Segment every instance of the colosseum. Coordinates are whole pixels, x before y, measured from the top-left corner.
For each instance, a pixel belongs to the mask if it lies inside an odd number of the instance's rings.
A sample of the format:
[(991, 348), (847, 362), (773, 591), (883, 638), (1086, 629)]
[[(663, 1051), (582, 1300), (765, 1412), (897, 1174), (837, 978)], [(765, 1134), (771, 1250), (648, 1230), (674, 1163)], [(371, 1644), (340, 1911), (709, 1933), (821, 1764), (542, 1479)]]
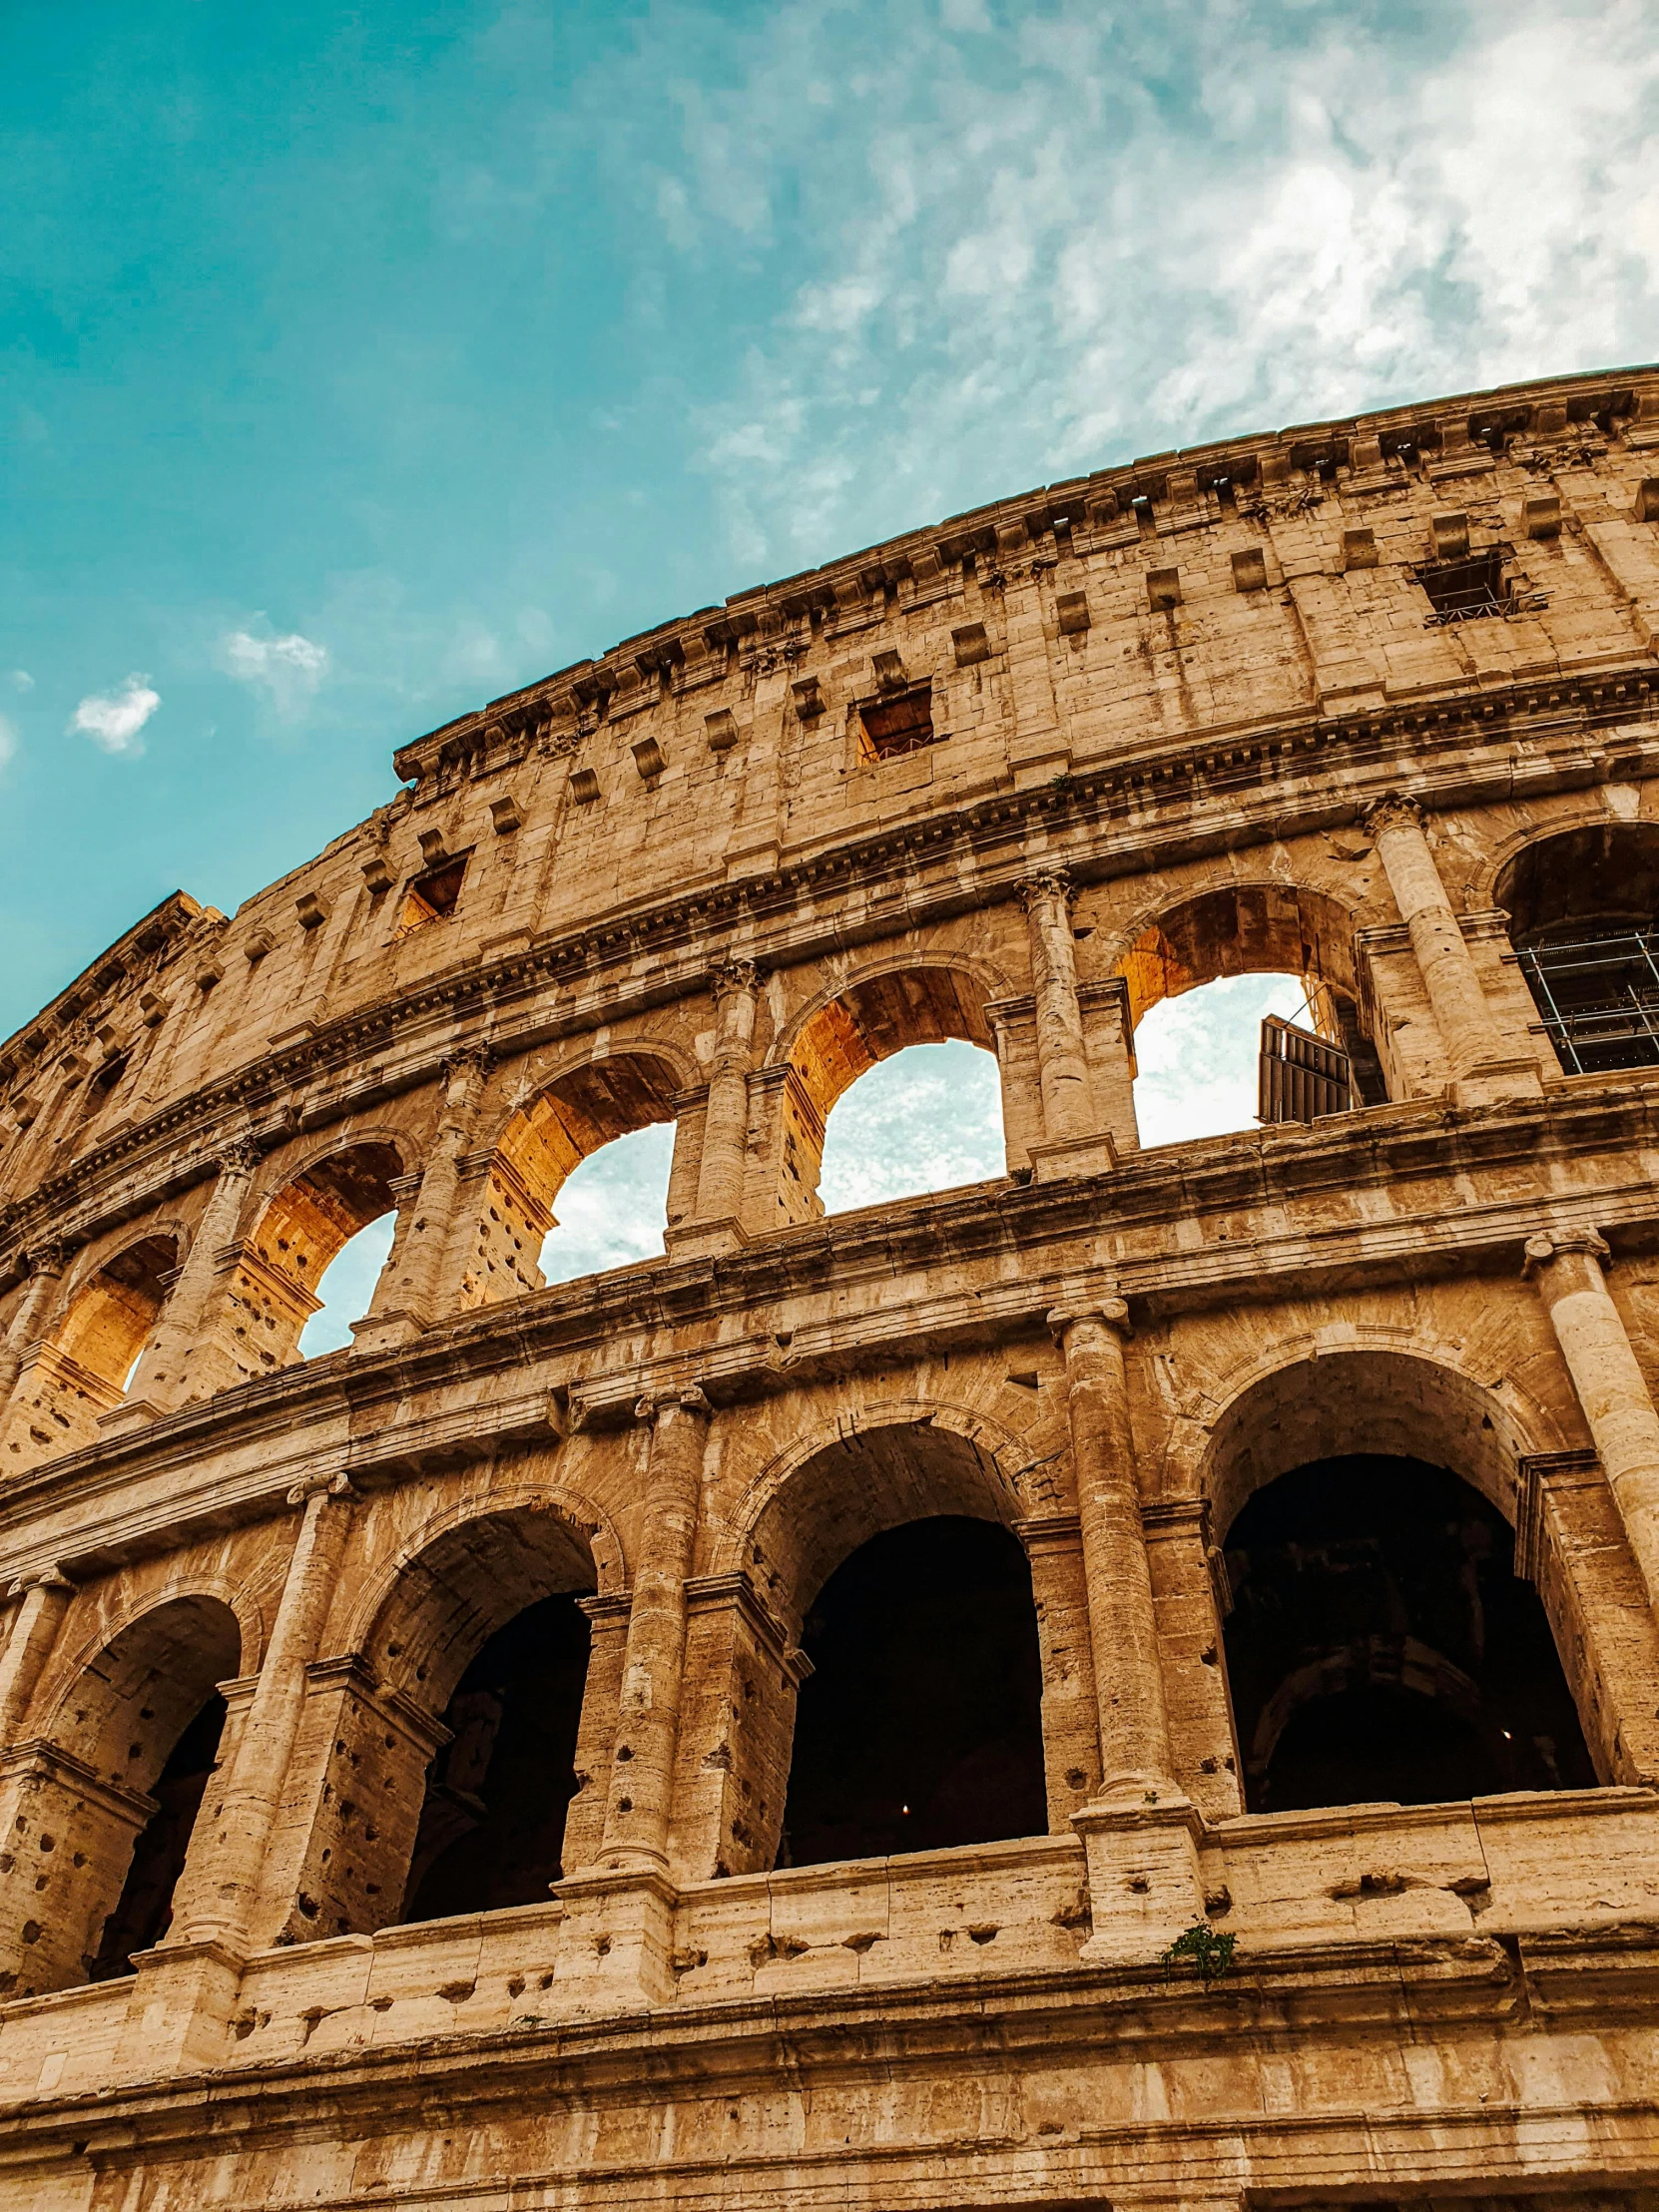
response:
[[(993, 505), (664, 625), (404, 746), (388, 804), (230, 917), (173, 894), (0, 1049), (0, 2206), (33, 2212), (399, 2206), (426, 2212), (1023, 2212), (1366, 2205), (1636, 2212), (1659, 2190), (1659, 369), (1538, 383), (1160, 455)], [(827, 1116), (873, 1062), (947, 1039), (995, 1056), (1007, 1172), (976, 1185), (829, 1215), (819, 1193)], [(1301, 978), (1306, 1010), (1261, 1027), (1259, 1127), (1144, 1145), (1135, 1106), (1137, 1026), (1162, 999), (1248, 972)], [(654, 1123), (673, 1125), (662, 1256), (563, 1283), (542, 1276), (563, 1183), (600, 1146)], [(332, 1256), (390, 1215), (391, 1251), (347, 1344), (306, 1359), (299, 1343)]]

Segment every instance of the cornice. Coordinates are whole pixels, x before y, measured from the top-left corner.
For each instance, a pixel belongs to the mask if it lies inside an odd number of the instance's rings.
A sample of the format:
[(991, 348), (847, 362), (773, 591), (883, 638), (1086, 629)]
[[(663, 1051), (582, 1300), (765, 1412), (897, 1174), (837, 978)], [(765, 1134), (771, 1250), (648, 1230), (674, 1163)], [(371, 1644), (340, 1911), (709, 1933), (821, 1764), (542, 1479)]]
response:
[(696, 689), (759, 638), (790, 651), (789, 630), (816, 617), (832, 630), (860, 629), (891, 590), (907, 585), (915, 605), (939, 596), (941, 573), (969, 556), (987, 556), (993, 573), (1043, 538), (1070, 531), (1108, 543), (1138, 539), (1136, 504), (1150, 507), (1158, 536), (1217, 519), (1206, 487), (1224, 477), (1261, 508), (1288, 489), (1291, 470), (1343, 470), (1359, 494), (1396, 481), (1381, 464), (1402, 445), (1422, 452), (1432, 483), (1435, 454), (1470, 447), (1482, 466), (1490, 463), (1486, 439), (1553, 442), (1610, 437), (1642, 400), (1652, 404), (1656, 369), (1645, 364), (1430, 399), (1373, 413), (1238, 437), (1149, 456), (1011, 496), (839, 558), (822, 568), (742, 591), (723, 603), (662, 624), (473, 711), (398, 749), (394, 769), (418, 791), (444, 774), (489, 774), (521, 760), (533, 742), (565, 750), (616, 700), (629, 712), (654, 688), (664, 697)]
[[(231, 1124), (275, 1143), (435, 1080), (460, 1028), (484, 1032), (498, 1059), (696, 994), (741, 928), (745, 954), (777, 967), (891, 935), (896, 927), (1014, 900), (1029, 864), (1029, 838), (1040, 831), (1043, 861), (1084, 883), (1352, 823), (1391, 786), (1390, 758), (1408, 755), (1412, 793), (1429, 811), (1659, 773), (1659, 738), (1639, 734), (1659, 718), (1659, 670), (1647, 660), (1570, 679), (1457, 692), (1380, 714), (1291, 717), (1224, 743), (1195, 737), (1077, 768), (1065, 787), (1012, 791), (795, 856), (776, 874), (621, 910), (597, 929), (553, 935), (489, 963), (470, 955), (416, 989), (337, 1017), (299, 1045), (269, 1054), (128, 1128), (0, 1215), (0, 1277), (43, 1228), (89, 1237), (207, 1174), (209, 1145)], [(857, 917), (822, 911), (827, 892), (891, 883), (896, 866), (912, 875), (901, 901)], [(547, 991), (587, 983), (589, 991), (507, 1026), (513, 1011)], [(606, 983), (606, 973), (645, 956), (678, 956), (680, 964)], [(368, 1060), (373, 1072), (295, 1104), (294, 1094)], [(975, 861), (967, 876), (953, 865), (929, 883), (926, 869), (966, 853)], [(1580, 742), (1595, 732), (1629, 733), (1597, 751)], [(1169, 807), (1169, 820), (1148, 819), (1147, 802)], [(201, 1138), (183, 1168), (172, 1156)], [(1310, 779), (1342, 766), (1346, 781)]]
[[(1309, 1128), (1268, 1130), (1130, 1156), (1109, 1174), (1027, 1186), (992, 1183), (780, 1231), (717, 1259), (651, 1261), (478, 1310), (385, 1353), (342, 1352), (275, 1374), (45, 1464), (0, 1498), (0, 1580), (72, 1557), (82, 1574), (179, 1542), (180, 1527), (243, 1525), (285, 1510), (290, 1482), (324, 1464), (363, 1488), (527, 1444), (552, 1447), (574, 1426), (602, 1428), (630, 1420), (639, 1395), (696, 1378), (718, 1407), (904, 1362), (921, 1351), (982, 1348), (1044, 1332), (1044, 1318), (1078, 1276), (1098, 1270), (1106, 1234), (1120, 1291), (1148, 1321), (1255, 1298), (1485, 1273), (1518, 1275), (1524, 1245), (1546, 1215), (1553, 1231), (1600, 1230), (1625, 1249), (1659, 1242), (1659, 1203), (1640, 1154), (1659, 1143), (1659, 1079), (1551, 1086), (1542, 1101), (1460, 1112), (1434, 1101), (1371, 1109)], [(1534, 1188), (1481, 1203), (1466, 1192), (1381, 1220), (1211, 1237), (1195, 1246), (1145, 1249), (1162, 1227), (1205, 1218), (1229, 1221), (1300, 1198), (1372, 1185), (1403, 1194), (1415, 1182), (1520, 1162), (1537, 1171)], [(1017, 1274), (938, 1296), (925, 1289), (928, 1268), (1018, 1255)], [(1625, 1152), (1625, 1174), (1566, 1192), (1542, 1172), (1546, 1160)], [(787, 1348), (778, 1343), (771, 1312), (782, 1301), (823, 1296), (826, 1315), (796, 1322)], [(641, 1360), (615, 1364), (608, 1348), (659, 1332), (669, 1340)], [(844, 1295), (859, 1284), (884, 1288), (868, 1310), (848, 1318)], [(162, 1486), (165, 1506), (120, 1503), (135, 1482)], [(453, 1391), (467, 1383), (491, 1385), (457, 1408)], [(66, 1551), (62, 1528), (68, 1510), (79, 1534)]]

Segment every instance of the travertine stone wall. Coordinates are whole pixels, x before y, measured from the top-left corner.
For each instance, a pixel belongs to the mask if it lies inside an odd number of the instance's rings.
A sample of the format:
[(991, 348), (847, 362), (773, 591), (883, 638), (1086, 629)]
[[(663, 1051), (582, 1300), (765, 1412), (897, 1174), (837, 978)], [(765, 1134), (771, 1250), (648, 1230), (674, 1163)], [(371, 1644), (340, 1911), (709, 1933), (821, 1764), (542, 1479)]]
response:
[[(1659, 1076), (1564, 1075), (1514, 959), (1503, 897), (1607, 831), (1659, 856), (1659, 373), (1568, 378), (1158, 457), (997, 504), (635, 638), (406, 746), (390, 803), (229, 918), (176, 893), (0, 1051), (0, 2207), (234, 2205), (1227, 2206), (1258, 2202), (1648, 2204), (1659, 2180), (1651, 2054), (1659, 1894)], [(1436, 1806), (1249, 1816), (1225, 1661), (1226, 1533), (1255, 1490), (1314, 1458), (1358, 1450), (1418, 1456), (1461, 1476), (1513, 1524), (1580, 1715), (1598, 1787)], [(1025, 1547), (1038, 1614), (1047, 1835), (843, 1867), (777, 1868), (807, 1611), (830, 1573), (877, 1532), (938, 1512), (1000, 1522)], [(426, 1775), (455, 1685), (494, 1630), (554, 1591), (578, 1596), (593, 1630), (561, 1879), (545, 1903), (416, 1927), (402, 1921)], [(1167, 994), (1263, 969), (1305, 974), (1317, 1019), (1366, 1073), (1355, 1112), (1178, 1146), (1147, 1146), (1134, 1113), (1135, 1025)], [(828, 1218), (818, 1189), (826, 1119), (852, 1080), (904, 1045), (952, 1036), (995, 1055), (1008, 1173), (989, 1184)], [(547, 1288), (538, 1259), (571, 1167), (614, 1136), (665, 1120), (676, 1130), (662, 1260)], [(163, 1940), (118, 1980), (86, 1980), (170, 1747), (217, 1683), (229, 1717)], [(392, 1252), (348, 1351), (298, 1358), (321, 1270), (357, 1227), (390, 1212)], [(1417, 571), (1486, 552), (1505, 584), (1501, 613), (1441, 623)], [(933, 742), (877, 760), (859, 710), (923, 696)], [(1196, 1923), (1236, 1938), (1228, 1977), (1208, 1991), (1163, 1955)]]

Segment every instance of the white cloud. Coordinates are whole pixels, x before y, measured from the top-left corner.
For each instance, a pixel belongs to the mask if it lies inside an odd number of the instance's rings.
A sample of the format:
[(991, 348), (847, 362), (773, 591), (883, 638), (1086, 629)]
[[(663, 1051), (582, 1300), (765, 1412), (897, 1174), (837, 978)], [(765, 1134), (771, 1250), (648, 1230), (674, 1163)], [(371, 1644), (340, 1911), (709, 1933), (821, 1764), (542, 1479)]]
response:
[(27, 670), (15, 669), (10, 672), (10, 680), (14, 689), (20, 693), (26, 694), (35, 688), (35, 679)]
[(329, 656), (325, 648), (300, 634), (263, 635), (251, 628), (227, 632), (220, 641), (220, 663), (236, 680), (264, 688), (280, 714), (297, 712), (314, 694), (329, 670)]
[(141, 733), (162, 703), (146, 675), (130, 674), (117, 691), (103, 695), (89, 695), (80, 702), (69, 726), (71, 733), (83, 733), (108, 754), (136, 757), (145, 752)]
[[(829, 0), (784, 0), (751, 32), (731, 31), (720, 71), (677, 99), (678, 145), (648, 96), (652, 141), (627, 141), (669, 252), (712, 264), (735, 255), (784, 280), (736, 386), (698, 421), (702, 458), (724, 501), (733, 549), (777, 572), (972, 502), (1167, 445), (1522, 377), (1645, 359), (1659, 351), (1659, 47), (1644, 0), (1573, 6), (1570, 0), (1457, 0), (1420, 18), (1334, 1), (1214, 0), (1188, 8), (1108, 11), (1082, 0), (995, 20), (977, 0), (902, 0), (866, 15)], [(825, 106), (798, 97), (804, 84), (830, 89)], [(640, 63), (663, 67), (662, 45), (648, 42)]]
[(1222, 979), (1156, 1003), (1142, 1019), (1135, 1036), (1137, 1071), (1133, 1097), (1141, 1143), (1149, 1147), (1255, 1128), (1261, 1021), (1269, 1013), (1307, 1022), (1305, 985), (1294, 977), (1263, 972)]
[(829, 1213), (1001, 1177), (1006, 1171), (997, 1066), (991, 1054), (960, 1040), (902, 1050), (868, 1071), (837, 1100), (827, 1121), (821, 1196)]
[(18, 736), (14, 725), (5, 716), (0, 716), (0, 768), (5, 767), (15, 755), (18, 749)]

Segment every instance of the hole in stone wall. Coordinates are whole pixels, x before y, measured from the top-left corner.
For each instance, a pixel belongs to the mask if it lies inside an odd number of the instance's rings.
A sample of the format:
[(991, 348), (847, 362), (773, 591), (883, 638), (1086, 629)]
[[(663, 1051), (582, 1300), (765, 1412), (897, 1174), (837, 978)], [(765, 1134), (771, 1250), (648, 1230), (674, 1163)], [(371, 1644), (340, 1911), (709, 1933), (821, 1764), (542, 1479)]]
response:
[(1510, 596), (1503, 575), (1504, 548), (1494, 547), (1461, 557), (1419, 565), (1414, 573), (1432, 608), (1431, 623), (1446, 624), (1503, 614)]
[(106, 1923), (97, 1955), (90, 1964), (88, 1979), (97, 1982), (131, 1973), (133, 1955), (161, 1942), (171, 1926), (173, 1897), (205, 1792), (216, 1765), (226, 1713), (224, 1698), (215, 1692), (184, 1731), (151, 1790), (158, 1807), (139, 1836), (120, 1899)]
[(398, 934), (404, 934), (430, 923), (449, 919), (458, 903), (467, 867), (467, 855), (450, 859), (412, 880), (406, 889), (399, 915)]
[(807, 1616), (801, 1640), (816, 1669), (800, 1691), (780, 1864), (815, 1864), (949, 1847), (1044, 1833), (1047, 1826), (1040, 1717), (1041, 1676), (1029, 1567), (1015, 1537), (994, 1523), (958, 1516), (937, 1516), (904, 1524), (867, 1540), (829, 1577)]
[(531, 1604), (490, 1637), (462, 1677), (442, 1717), (453, 1736), (430, 1770), (411, 1867), (403, 1918), (410, 1923), (549, 1901), (549, 1885), (559, 1877), (567, 1807), (577, 1788), (574, 1760), (589, 1651), (589, 1625), (574, 1596), (560, 1593)]
[(878, 762), (898, 758), (934, 743), (931, 709), (931, 688), (925, 685), (890, 698), (864, 703), (858, 710), (865, 757)]
[(1429, 1803), (1511, 1791), (1594, 1786), (1594, 1772), (1540, 1598), (1513, 1570), (1513, 1533), (1500, 1514), (1458, 1477), (1416, 1459), (1355, 1455), (1316, 1461), (1288, 1473), (1256, 1493), (1238, 1514), (1226, 1541), (1234, 1604), (1225, 1631), (1226, 1655), (1251, 1812), (1271, 1812), (1376, 1801)]

